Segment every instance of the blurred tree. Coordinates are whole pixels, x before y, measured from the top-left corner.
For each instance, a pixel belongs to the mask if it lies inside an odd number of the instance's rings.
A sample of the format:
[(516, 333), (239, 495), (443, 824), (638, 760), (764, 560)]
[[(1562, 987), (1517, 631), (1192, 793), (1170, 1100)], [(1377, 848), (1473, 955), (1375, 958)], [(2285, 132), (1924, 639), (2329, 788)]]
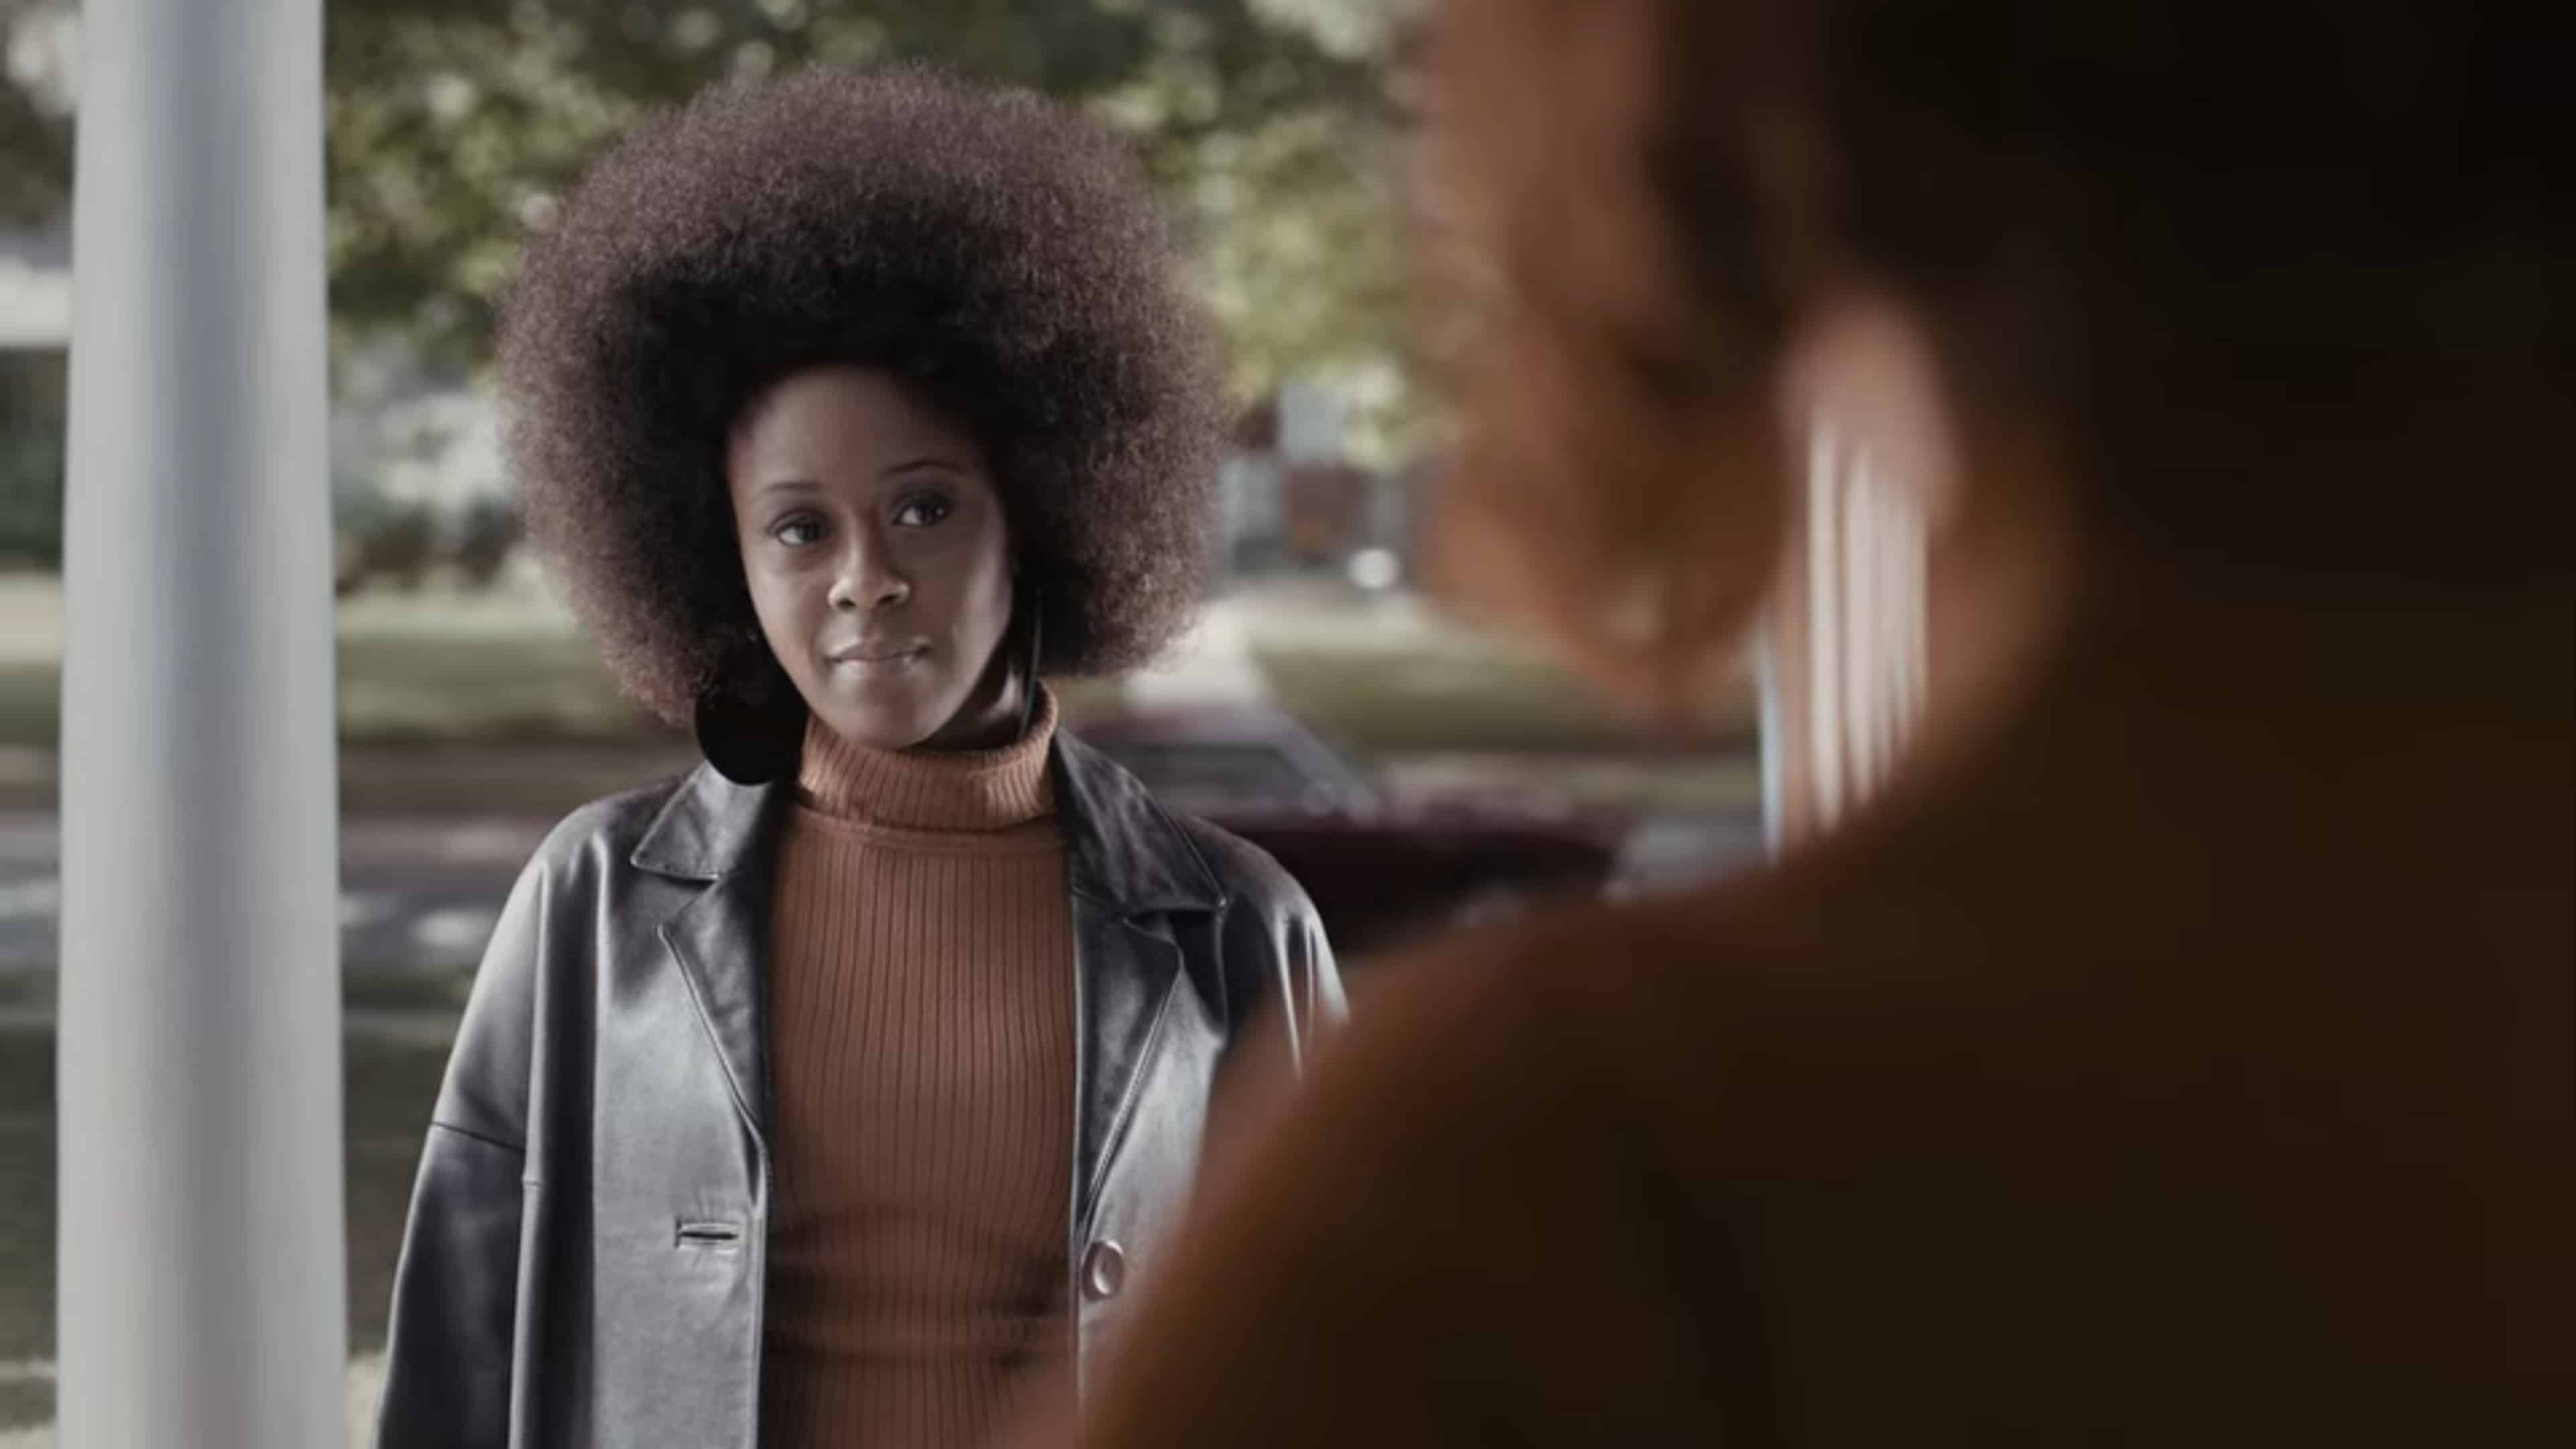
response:
[(1206, 292), (1235, 343), (1238, 388), (1253, 394), (1291, 371), (1383, 379), (1398, 327), (1396, 218), (1387, 200), (1399, 116), (1384, 64), (1388, 51), (1316, 20), (1349, 0), (700, 0), (679, 4), (609, 0), (331, 0), (328, 50), (332, 259), (335, 315), (343, 329), (402, 328), (435, 354), (471, 364), (485, 357), (493, 306), (524, 228), (543, 227), (583, 163), (645, 107), (682, 98), (707, 84), (813, 62), (923, 57), (1073, 99), (1131, 134), (1191, 242)]
[[(434, 363), (478, 372), (488, 357), (493, 309), (527, 228), (545, 226), (574, 174), (641, 111), (733, 77), (755, 77), (796, 64), (918, 57), (1066, 97), (1129, 132), (1189, 242), (1201, 286), (1230, 340), (1236, 391), (1249, 400), (1291, 375), (1336, 382), (1352, 394), (1360, 440), (1388, 455), (1413, 417), (1398, 356), (1404, 330), (1396, 173), (1406, 120), (1397, 56), (1421, 0), (324, 0), (332, 326), (342, 343), (397, 332)], [(0, 228), (58, 218), (70, 198), (70, 100), (77, 48), (73, 0), (0, 0), (8, 83), (0, 86)]]
[(65, 456), (62, 422), (66, 380), (63, 354), (58, 351), (0, 351), (0, 569), (29, 566), (51, 569), (60, 565), (62, 537), (63, 475)]
[(345, 596), (379, 579), (405, 592), (419, 590), (438, 561), (440, 527), (436, 509), (421, 501), (395, 499), (374, 491), (360, 491), (344, 496), (336, 510), (335, 594)]
[(503, 499), (483, 498), (468, 504), (453, 524), (448, 549), (462, 582), (473, 588), (488, 588), (496, 581), (522, 536), (522, 524), (514, 507)]
[(36, 226), (52, 221), (67, 210), (71, 164), (71, 118), (68, 44), (72, 30), (69, 0), (0, 0), (0, 63), (5, 63), (6, 85), (0, 85), (0, 226)]
[(59, 436), (17, 435), (0, 437), (0, 571), (13, 567), (58, 568), (61, 562), (64, 449)]
[[(644, 110), (728, 78), (757, 76), (805, 62), (920, 57), (1072, 99), (1132, 135), (1190, 242), (1203, 288), (1232, 341), (1237, 390), (1249, 398), (1292, 373), (1341, 381), (1380, 436), (1406, 409), (1395, 353), (1403, 328), (1394, 168), (1405, 117), (1391, 61), (1418, 0), (535, 0), (326, 0), (328, 219), (334, 324), (343, 341), (395, 330), (432, 358), (473, 370), (487, 359), (494, 304), (526, 229), (544, 226), (581, 165)], [(9, 84), (0, 87), (0, 226), (59, 215), (68, 193), (71, 0), (0, 0)]]

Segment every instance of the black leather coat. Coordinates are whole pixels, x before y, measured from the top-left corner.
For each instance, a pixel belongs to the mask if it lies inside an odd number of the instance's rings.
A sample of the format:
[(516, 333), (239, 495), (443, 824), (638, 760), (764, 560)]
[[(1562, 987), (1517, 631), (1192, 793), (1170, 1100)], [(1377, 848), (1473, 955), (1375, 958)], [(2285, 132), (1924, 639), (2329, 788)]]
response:
[[(472, 991), (427, 1140), (395, 1285), (378, 1443), (386, 1449), (606, 1445), (714, 1449), (757, 1444), (769, 1175), (762, 964), (776, 834), (790, 786), (741, 787), (704, 767), (677, 782), (586, 806), (552, 832), (513, 888)], [(1118, 1268), (1148, 1272), (1180, 1217), (1199, 1157), (1212, 1081), (1248, 1022), (1284, 1035), (1292, 1059), (1344, 1010), (1338, 973), (1306, 894), (1265, 854), (1211, 826), (1165, 812), (1128, 773), (1061, 732), (1053, 754), (1077, 940), (1075, 1189), (1067, 1220), (1067, 1295), (1081, 1357), (1092, 1356), (1121, 1300)]]

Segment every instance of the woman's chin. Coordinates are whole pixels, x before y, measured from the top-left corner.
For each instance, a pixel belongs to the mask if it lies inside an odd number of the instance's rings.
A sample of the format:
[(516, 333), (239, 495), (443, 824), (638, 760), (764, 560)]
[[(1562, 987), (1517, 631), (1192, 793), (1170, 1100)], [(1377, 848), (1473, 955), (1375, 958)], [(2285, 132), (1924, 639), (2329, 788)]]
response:
[[(917, 747), (936, 733), (942, 718), (929, 708), (927, 702), (907, 693), (899, 698), (836, 699), (831, 708), (817, 712), (823, 723), (838, 737), (853, 744), (881, 750), (902, 750)], [(882, 696), (882, 690), (868, 693)]]

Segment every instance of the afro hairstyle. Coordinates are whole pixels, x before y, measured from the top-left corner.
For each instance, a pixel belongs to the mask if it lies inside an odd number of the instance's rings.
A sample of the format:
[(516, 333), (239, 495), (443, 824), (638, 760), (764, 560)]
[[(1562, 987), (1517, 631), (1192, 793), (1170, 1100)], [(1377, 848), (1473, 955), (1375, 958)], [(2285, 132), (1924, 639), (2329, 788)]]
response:
[(1097, 675), (1145, 663), (1181, 631), (1202, 594), (1223, 410), (1212, 330), (1184, 290), (1173, 244), (1136, 160), (1116, 136), (1060, 104), (906, 64), (862, 71), (814, 67), (769, 83), (727, 86), (649, 118), (594, 162), (550, 228), (531, 238), (501, 308), (498, 348), (507, 458), (528, 525), (627, 695), (667, 721), (684, 724), (705, 692), (740, 688), (744, 668), (771, 668), (744, 582), (723, 467), (727, 438), (750, 402), (790, 373), (835, 364), (883, 369), (980, 441), (1012, 529), (1022, 609), (1035, 610), (1048, 673)]

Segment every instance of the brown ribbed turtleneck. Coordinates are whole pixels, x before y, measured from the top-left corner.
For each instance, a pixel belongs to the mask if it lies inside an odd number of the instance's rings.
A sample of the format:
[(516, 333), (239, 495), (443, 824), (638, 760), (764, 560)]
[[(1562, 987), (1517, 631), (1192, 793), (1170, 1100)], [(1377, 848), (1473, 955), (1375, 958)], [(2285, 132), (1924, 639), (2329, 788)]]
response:
[(874, 750), (809, 729), (797, 803), (781, 843), (770, 958), (775, 1197), (770, 1232), (762, 1442), (767, 1445), (968, 1445), (990, 1436), (1022, 1367), (1052, 1346), (1065, 1280), (1073, 1121), (1073, 953), (1066, 866), (1047, 766), (1056, 714), (1051, 698), (1029, 736), (1004, 750), (967, 754)]

